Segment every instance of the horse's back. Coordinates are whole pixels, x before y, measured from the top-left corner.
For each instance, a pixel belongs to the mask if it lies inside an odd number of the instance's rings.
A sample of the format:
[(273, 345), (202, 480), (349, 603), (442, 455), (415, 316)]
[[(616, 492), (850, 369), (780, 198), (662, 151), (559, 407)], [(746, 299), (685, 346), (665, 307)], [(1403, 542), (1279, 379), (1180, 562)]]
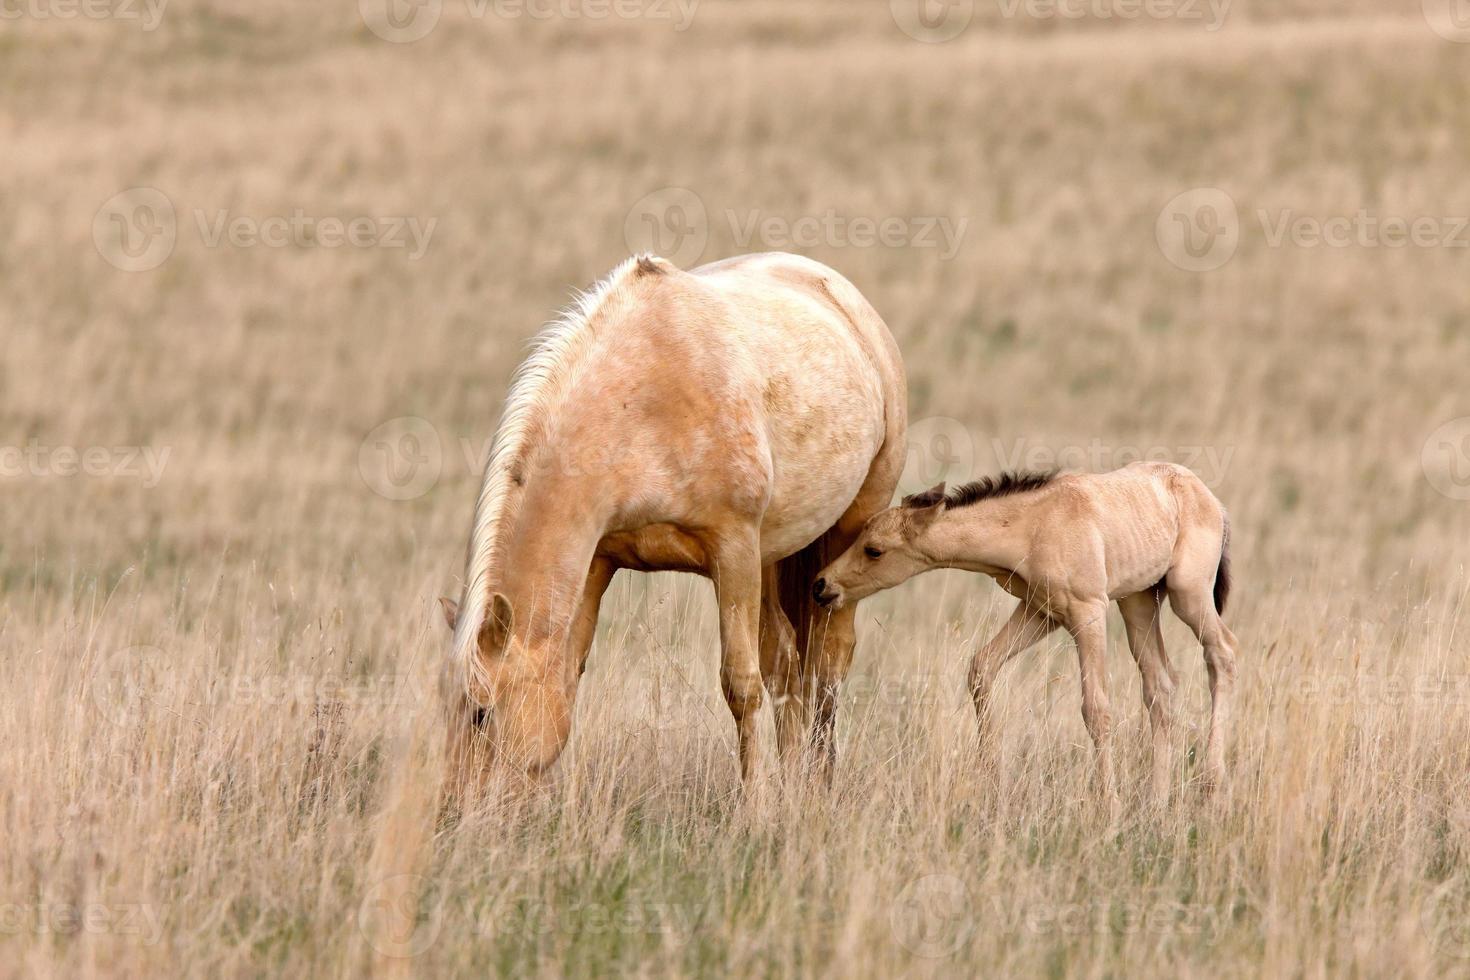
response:
[(718, 482), (724, 471), (738, 471), (739, 479), (730, 486), (760, 489), (762, 551), (769, 561), (797, 551), (832, 526), (856, 496), (885, 442), (903, 434), (905, 402), (903, 370), (897, 347), (881, 318), (850, 282), (824, 265), (798, 256), (770, 253), (731, 259), (667, 277), (648, 298), (661, 315), (645, 319), (645, 329), (660, 333), (678, 331), (677, 362), (649, 365), (656, 373), (684, 372), (721, 392), (707, 407), (707, 417), (686, 419), (716, 451), (718, 466), (698, 468), (710, 485)]

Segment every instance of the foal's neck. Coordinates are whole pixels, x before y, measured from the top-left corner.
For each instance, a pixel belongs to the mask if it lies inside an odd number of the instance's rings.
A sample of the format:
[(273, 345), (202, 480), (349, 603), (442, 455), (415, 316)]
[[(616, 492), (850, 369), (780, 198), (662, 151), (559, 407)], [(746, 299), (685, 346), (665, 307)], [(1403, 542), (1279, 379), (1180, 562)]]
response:
[(996, 576), (1002, 576), (1019, 572), (1029, 552), (1031, 535), (1024, 494), (978, 501), (944, 511), (925, 535), (929, 553), (936, 566), (963, 569)]

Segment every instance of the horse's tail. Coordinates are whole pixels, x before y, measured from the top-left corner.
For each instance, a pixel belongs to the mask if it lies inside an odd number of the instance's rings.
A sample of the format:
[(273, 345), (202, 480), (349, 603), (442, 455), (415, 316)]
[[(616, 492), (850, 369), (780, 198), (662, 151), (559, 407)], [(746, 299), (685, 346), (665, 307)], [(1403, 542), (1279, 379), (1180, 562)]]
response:
[(1220, 558), (1213, 590), (1215, 607), (1218, 613), (1223, 613), (1229, 595), (1231, 583), (1230, 550), (1230, 524), (1228, 515), (1222, 512), (1223, 520), (1222, 540)]

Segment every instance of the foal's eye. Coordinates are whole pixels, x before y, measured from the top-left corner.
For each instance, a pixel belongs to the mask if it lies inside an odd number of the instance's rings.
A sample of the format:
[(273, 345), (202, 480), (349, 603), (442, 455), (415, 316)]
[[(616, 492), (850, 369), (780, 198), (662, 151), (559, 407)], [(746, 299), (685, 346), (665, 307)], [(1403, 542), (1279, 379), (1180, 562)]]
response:
[(880, 549), (872, 546), (866, 546), (864, 549), (864, 555), (870, 559), (877, 559), (881, 557), (883, 553)]

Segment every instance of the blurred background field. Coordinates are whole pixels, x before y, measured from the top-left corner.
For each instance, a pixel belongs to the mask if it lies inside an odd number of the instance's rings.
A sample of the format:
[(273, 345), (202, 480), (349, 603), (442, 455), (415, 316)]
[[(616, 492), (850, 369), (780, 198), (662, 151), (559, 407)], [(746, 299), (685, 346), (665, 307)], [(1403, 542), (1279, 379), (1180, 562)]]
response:
[[(1455, 40), (1452, 4), (1374, 1), (1227, 4), (1222, 16), (1108, 17), (1125, 3), (1090, 3), (1079, 19), (994, 1), (925, 8), (968, 21), (942, 44), (906, 34), (917, 7), (827, 0), (633, 4), (634, 16), (589, 17), (590, 0), (539, 18), (498, 6), (173, 2), (91, 21), (32, 0), (0, 22), (0, 581), (0, 973), (469, 971), (545, 975), (700, 973), (1166, 975), (1470, 975), (1470, 665), (1464, 548), (1470, 540), (1469, 45)], [(968, 575), (933, 575), (864, 605), (856, 665), (839, 723), (842, 761), (831, 793), (792, 786), (742, 806), (706, 583), (623, 573), (605, 607), (569, 753), (543, 795), (454, 823), (417, 820), (426, 790), (391, 761), (447, 643), (433, 597), (456, 592), (479, 470), (510, 375), (538, 325), (632, 250), (651, 246), (688, 264), (771, 247), (804, 252), (844, 272), (887, 318), (906, 356), (915, 433), (910, 480), (964, 480), (1019, 461), (1112, 467), (1146, 451), (1191, 464), (1231, 508), (1238, 584), (1230, 618), (1244, 648), (1231, 799), (1215, 808), (1191, 796), (1163, 816), (1143, 808), (1146, 740), (1135, 672), (1115, 621), (1112, 673), (1123, 737), (1128, 817), (1111, 833), (1084, 806), (1090, 772), (1071, 647), (1055, 638), (1004, 676), (1001, 760), (977, 760), (960, 684), (969, 653), (1010, 611), (998, 588)], [(1199, 651), (1171, 617), (1165, 631), (1197, 724), (1207, 708)], [(385, 939), (374, 914), (407, 901), (417, 928)], [(1385, 240), (1386, 219), (1423, 220), (1417, 242)], [(1338, 219), (1351, 241), (1312, 244), (1310, 231)], [(357, 243), (321, 244), (357, 220)]]

